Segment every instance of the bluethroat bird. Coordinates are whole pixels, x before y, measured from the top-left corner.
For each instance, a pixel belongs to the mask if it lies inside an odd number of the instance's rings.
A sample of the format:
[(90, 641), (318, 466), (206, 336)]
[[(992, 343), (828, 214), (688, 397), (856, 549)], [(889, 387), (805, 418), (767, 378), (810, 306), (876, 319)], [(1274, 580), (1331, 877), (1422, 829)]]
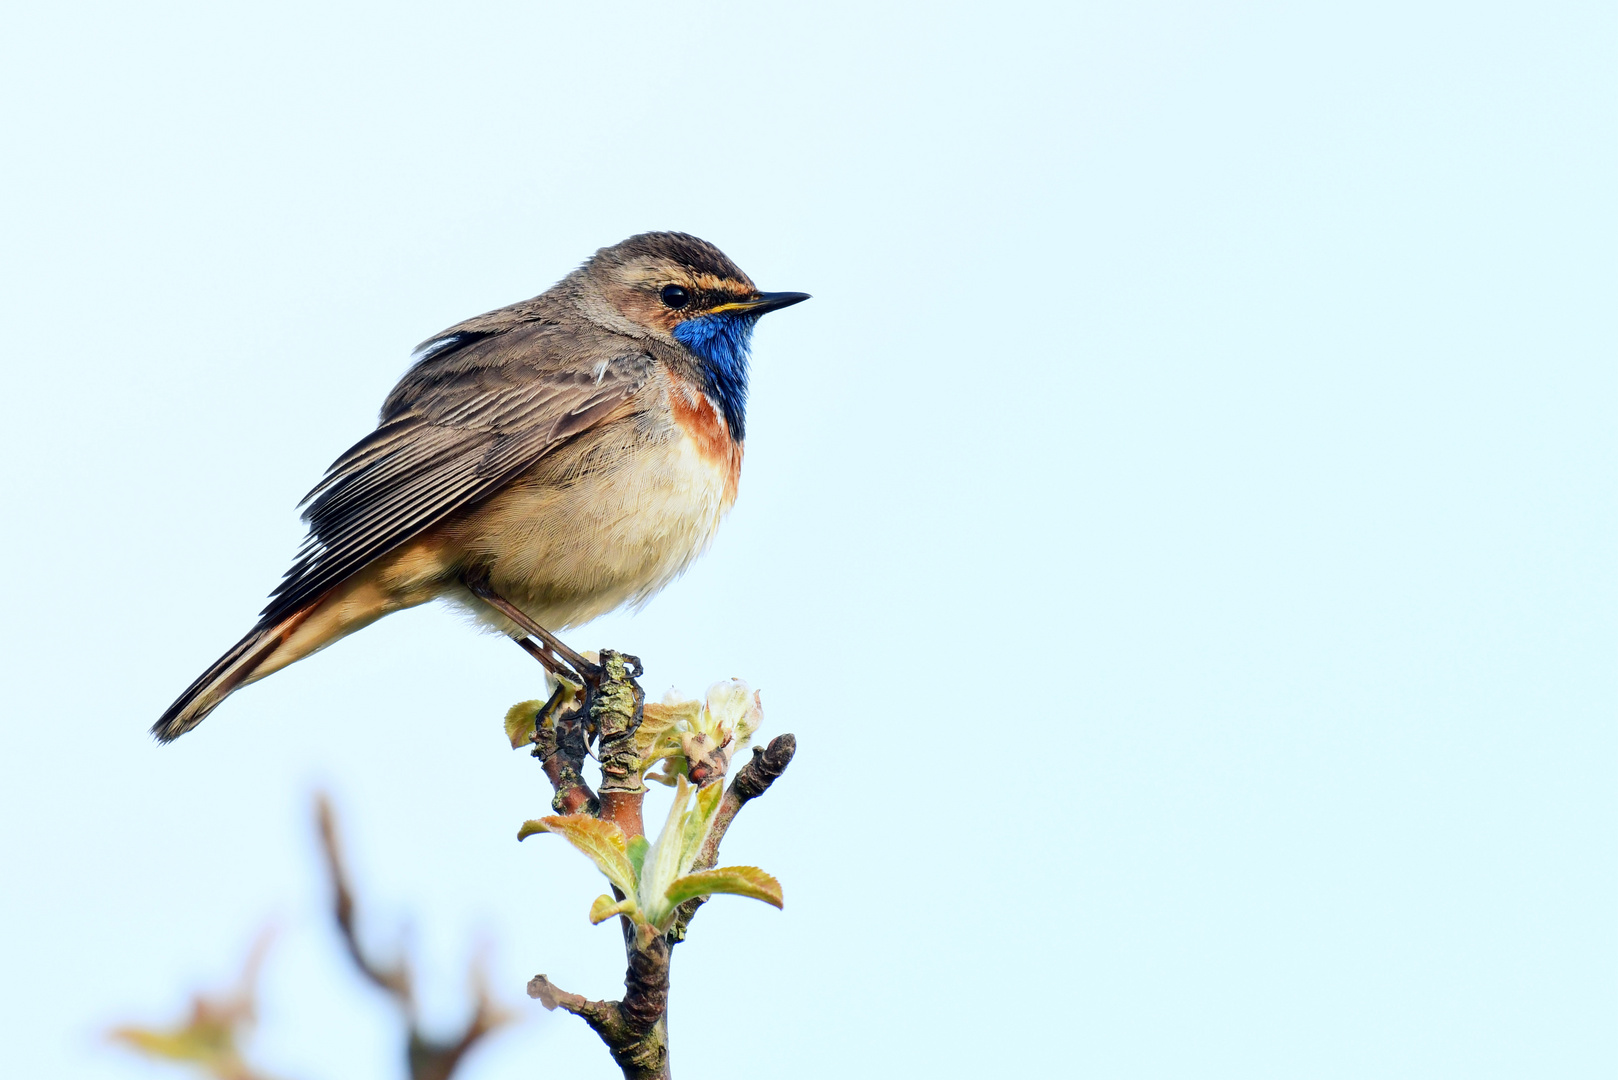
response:
[(393, 612), (441, 597), (467, 608), (490, 626), (509, 635), (556, 674), (588, 681), (595, 666), (554, 635), (626, 604), (643, 603), (677, 576), (705, 549), (736, 497), (743, 452), (751, 334), (760, 316), (809, 298), (798, 292), (763, 292), (715, 246), (688, 234), (646, 233), (601, 250), (543, 295), (461, 322), (422, 344), (382, 408), (377, 429), (339, 457), (304, 501), (309, 536), (253, 629), (200, 676), (157, 721), (152, 732), (165, 743), (192, 729), (232, 693)]

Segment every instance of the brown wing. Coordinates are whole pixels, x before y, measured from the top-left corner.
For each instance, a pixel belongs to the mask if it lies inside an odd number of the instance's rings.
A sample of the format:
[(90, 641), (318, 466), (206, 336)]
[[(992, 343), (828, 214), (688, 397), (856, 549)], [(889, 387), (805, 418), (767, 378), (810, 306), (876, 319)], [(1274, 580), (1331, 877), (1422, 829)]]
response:
[(492, 494), (561, 442), (593, 426), (622, 405), (646, 382), (654, 366), (650, 356), (632, 351), (591, 354), (550, 325), (534, 323), (491, 335), (452, 334), (429, 342), (416, 354), (422, 358), (387, 399), (378, 429), (342, 455), (305, 499), (310, 535), (261, 616), (264, 623), (279, 621), (375, 560), (465, 506)]

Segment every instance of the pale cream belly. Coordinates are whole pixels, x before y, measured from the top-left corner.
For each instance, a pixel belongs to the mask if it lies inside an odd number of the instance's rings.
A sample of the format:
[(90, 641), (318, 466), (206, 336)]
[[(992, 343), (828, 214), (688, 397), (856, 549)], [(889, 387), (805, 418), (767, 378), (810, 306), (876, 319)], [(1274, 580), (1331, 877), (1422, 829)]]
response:
[[(734, 498), (732, 469), (707, 458), (690, 438), (676, 436), (659, 446), (641, 446), (625, 454), (608, 445), (595, 447), (594, 460), (548, 462), (482, 505), (447, 537), (468, 565), (486, 566), (491, 587), (549, 629), (559, 630), (581, 624), (623, 605), (643, 603), (681, 573), (707, 547)], [(510, 633), (516, 629), (460, 588), (444, 593), (490, 626)]]

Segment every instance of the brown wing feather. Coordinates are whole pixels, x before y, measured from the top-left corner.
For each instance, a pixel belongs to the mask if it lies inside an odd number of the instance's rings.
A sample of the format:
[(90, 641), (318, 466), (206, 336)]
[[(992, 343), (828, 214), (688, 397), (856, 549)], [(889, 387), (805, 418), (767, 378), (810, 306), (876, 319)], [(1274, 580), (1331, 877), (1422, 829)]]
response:
[(261, 625), (281, 621), (371, 562), (457, 511), (495, 492), (561, 442), (590, 428), (624, 405), (652, 374), (652, 357), (633, 351), (593, 355), (576, 347), (577, 339), (552, 324), (532, 323), (431, 351), (403, 378), (384, 406), (379, 428), (342, 455), (305, 499), (310, 535), (262, 614)]

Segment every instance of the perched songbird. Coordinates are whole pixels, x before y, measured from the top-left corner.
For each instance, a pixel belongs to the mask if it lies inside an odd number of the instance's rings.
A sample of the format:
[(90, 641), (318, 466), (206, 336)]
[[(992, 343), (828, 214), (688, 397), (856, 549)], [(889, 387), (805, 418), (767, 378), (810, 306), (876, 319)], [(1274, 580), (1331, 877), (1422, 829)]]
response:
[(577, 672), (590, 665), (548, 633), (586, 622), (624, 604), (645, 601), (675, 578), (705, 549), (735, 499), (743, 453), (750, 336), (760, 315), (807, 299), (806, 293), (762, 291), (714, 245), (681, 233), (647, 233), (603, 249), (546, 293), (466, 321), (424, 342), (382, 408), (378, 428), (340, 457), (305, 500), (309, 537), (254, 628), (195, 681), (153, 726), (158, 740), (169, 741), (190, 730), (232, 693), (391, 613), (441, 596), (471, 609), (558, 671), (557, 653)]

